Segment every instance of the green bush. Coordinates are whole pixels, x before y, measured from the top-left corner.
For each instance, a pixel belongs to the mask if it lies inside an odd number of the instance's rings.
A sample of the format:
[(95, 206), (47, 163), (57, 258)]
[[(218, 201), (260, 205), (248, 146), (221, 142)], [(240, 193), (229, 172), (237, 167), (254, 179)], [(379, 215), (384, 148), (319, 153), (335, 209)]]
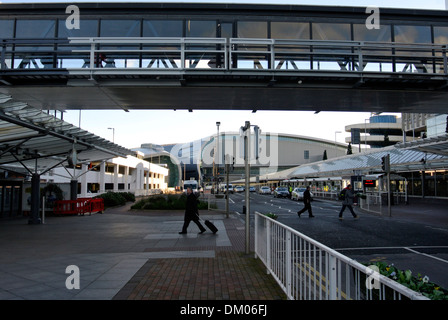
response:
[[(186, 194), (176, 195), (170, 194), (168, 195), (159, 195), (151, 196), (147, 198), (137, 201), (133, 206), (132, 204), (131, 209), (146, 210), (185, 210), (186, 204)], [(198, 205), (198, 210), (203, 210), (208, 208), (207, 202), (200, 201)]]
[(107, 207), (111, 207), (119, 205), (123, 205), (128, 201), (135, 201), (135, 197), (134, 194), (127, 192), (113, 192), (109, 191), (109, 192), (96, 196), (95, 198), (102, 198), (104, 201), (104, 206)]

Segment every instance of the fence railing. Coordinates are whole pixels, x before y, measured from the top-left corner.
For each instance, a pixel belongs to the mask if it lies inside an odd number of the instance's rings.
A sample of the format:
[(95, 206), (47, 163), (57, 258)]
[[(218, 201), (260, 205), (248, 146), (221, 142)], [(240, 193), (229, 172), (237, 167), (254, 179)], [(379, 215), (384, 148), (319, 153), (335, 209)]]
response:
[(246, 70), (266, 71), (287, 74), (300, 71), (336, 71), (354, 75), (367, 72), (380, 73), (395, 73), (425, 76), (433, 74), (448, 75), (446, 45), (428, 44), (415, 44), (388, 42), (346, 41), (300, 40), (233, 38), (160, 38), (134, 37), (123, 38), (110, 37), (66, 38), (64, 39), (0, 39), (0, 70), (11, 70), (44, 69), (49, 70), (78, 70), (78, 72), (99, 71), (113, 73), (138, 71), (179, 72), (187, 70), (227, 71)]
[(255, 254), (265, 265), (269, 273), (274, 277), (289, 299), (294, 300), (423, 300), (429, 300), (422, 295), (380, 274), (373, 269), (345, 256), (334, 250), (262, 214), (255, 212)]

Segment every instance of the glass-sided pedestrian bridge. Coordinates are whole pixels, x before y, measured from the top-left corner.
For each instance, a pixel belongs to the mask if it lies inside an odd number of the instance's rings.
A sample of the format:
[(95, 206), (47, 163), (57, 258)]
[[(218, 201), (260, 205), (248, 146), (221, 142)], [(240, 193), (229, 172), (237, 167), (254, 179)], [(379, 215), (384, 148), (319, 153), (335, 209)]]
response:
[(324, 77), (351, 78), (361, 82), (365, 78), (375, 79), (386, 78), (390, 81), (446, 81), (448, 73), (447, 64), (447, 46), (435, 44), (416, 44), (358, 41), (258, 39), (240, 38), (167, 38), (141, 37), (132, 38), (120, 37), (80, 37), (65, 39), (2, 39), (1, 68), (4, 75), (16, 76), (33, 74), (59, 77), (65, 74), (80, 76), (84, 75), (109, 76), (148, 76), (152, 74), (159, 78), (168, 75), (181, 77), (186, 72), (193, 72), (198, 75), (216, 77), (227, 77), (233, 75), (237, 77), (258, 75), (271, 77), (272, 80), (295, 77)]
[[(444, 113), (446, 109), (448, 70), (447, 64), (448, 26), (447, 12), (434, 10), (378, 9), (377, 26), (369, 25), (370, 13), (361, 7), (204, 3), (78, 3), (79, 16), (73, 18), (64, 3), (38, 4), (0, 4), (0, 89), (2, 93), (41, 109), (215, 109), (401, 112), (423, 112)], [(79, 18), (79, 29), (70, 24)]]

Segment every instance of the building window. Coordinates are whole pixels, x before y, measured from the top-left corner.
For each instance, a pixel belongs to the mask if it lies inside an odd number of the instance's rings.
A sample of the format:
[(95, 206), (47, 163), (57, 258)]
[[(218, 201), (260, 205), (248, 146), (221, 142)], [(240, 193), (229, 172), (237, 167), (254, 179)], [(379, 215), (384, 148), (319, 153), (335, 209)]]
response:
[(310, 32), (309, 23), (284, 22), (271, 22), (271, 39), (310, 39)]
[(305, 160), (309, 159), (309, 150), (304, 150), (304, 158)]
[(140, 20), (101, 20), (101, 28), (100, 32), (102, 37), (140, 37)]
[(98, 37), (98, 20), (88, 20), (80, 19), (80, 29), (68, 29), (66, 26), (66, 20), (59, 20), (58, 25), (58, 38), (81, 37)]
[(14, 21), (15, 20), (0, 20), (0, 38), (11, 38), (13, 37)]
[(186, 23), (186, 37), (202, 37), (215, 38), (217, 35), (217, 25), (216, 21), (201, 21), (187, 20)]
[(239, 20), (237, 30), (238, 28), (238, 38), (261, 38), (265, 39), (268, 38), (267, 29), (267, 22), (263, 21), (240, 21)]
[(182, 21), (178, 20), (143, 20), (143, 37), (182, 37)]
[(17, 20), (16, 31), (16, 38), (55, 38), (55, 32), (56, 20)]

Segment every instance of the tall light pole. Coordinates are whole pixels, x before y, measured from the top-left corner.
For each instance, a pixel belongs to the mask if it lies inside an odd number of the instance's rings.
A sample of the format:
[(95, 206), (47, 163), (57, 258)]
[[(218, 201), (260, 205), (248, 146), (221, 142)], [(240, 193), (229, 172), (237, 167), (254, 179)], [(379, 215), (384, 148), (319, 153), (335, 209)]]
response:
[(110, 128), (107, 128), (113, 131), (113, 144), (114, 142), (115, 128), (108, 127)]
[(216, 166), (217, 186), (217, 193), (219, 193), (219, 161), (220, 163), (219, 154), (219, 130), (220, 122), (216, 122), (217, 130), (217, 137), (216, 154)]
[(336, 149), (337, 148), (336, 143), (336, 134), (341, 133), (343, 132), (341, 131), (335, 131), (334, 134), (334, 148)]

